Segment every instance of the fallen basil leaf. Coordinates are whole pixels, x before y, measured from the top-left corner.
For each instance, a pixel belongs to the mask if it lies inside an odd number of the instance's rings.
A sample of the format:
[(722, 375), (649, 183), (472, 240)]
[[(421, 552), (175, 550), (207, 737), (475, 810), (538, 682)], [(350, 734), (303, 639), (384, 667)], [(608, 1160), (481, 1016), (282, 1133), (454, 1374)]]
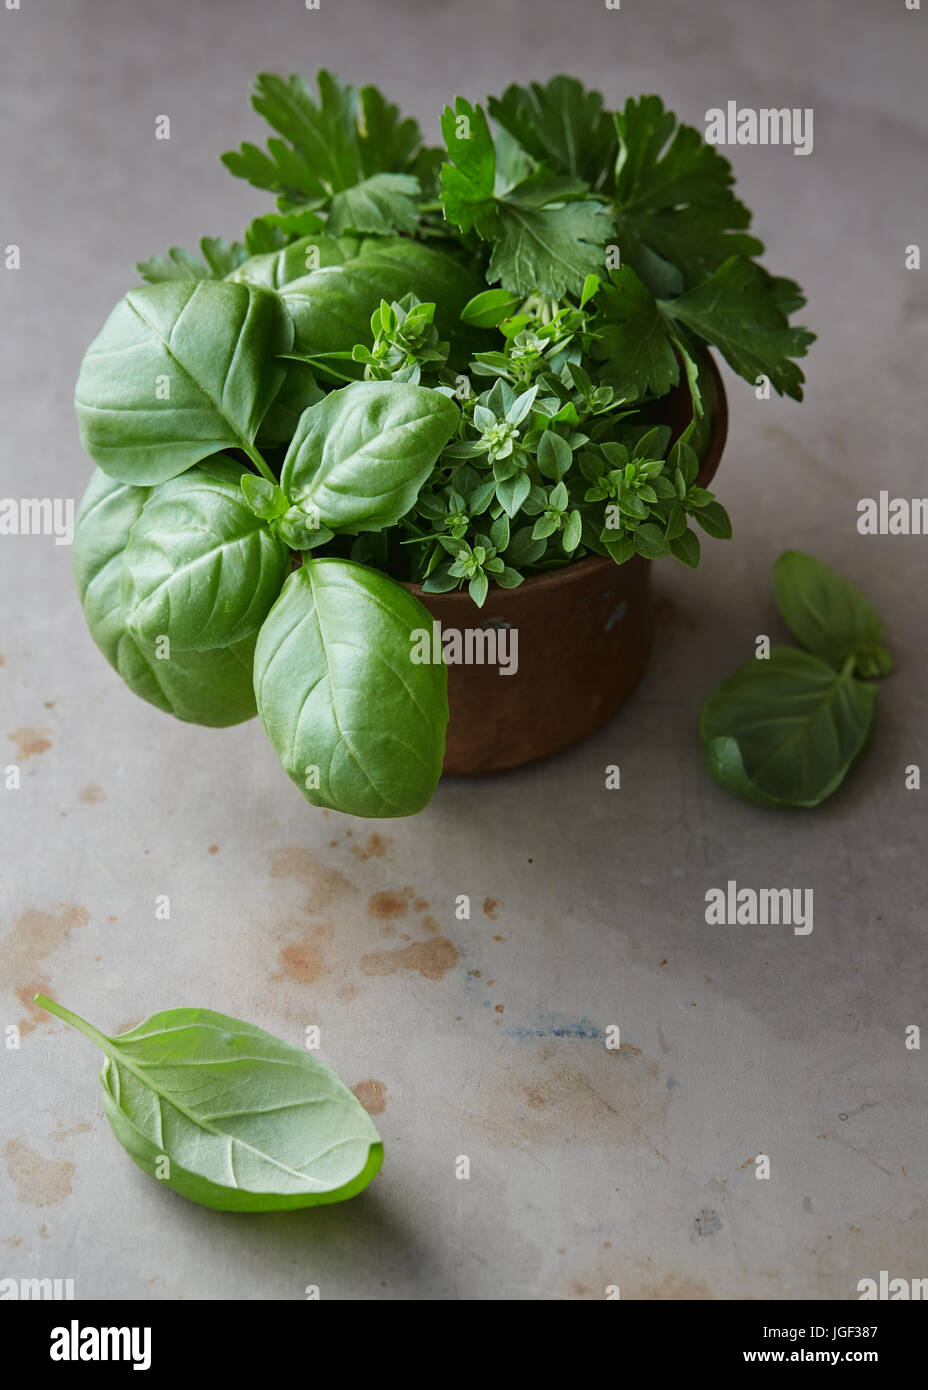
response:
[(127, 1033), (109, 1037), (58, 1003), (39, 993), (34, 1000), (44, 1009), (79, 1030), (99, 1047), (106, 1059), (100, 1072), (104, 1109), (116, 1136), (136, 1165), (184, 1197), (214, 1210), (249, 1212), (284, 1210), (343, 1201), (363, 1191), (380, 1169), (384, 1147), (368, 1113), (339, 1077), (305, 1050), (285, 1042), (254, 1025), (206, 1009), (184, 1008), (155, 1013)]
[(285, 369), (276, 356), (291, 350), (293, 329), (278, 297), (269, 291), (227, 281), (164, 281), (130, 291), (113, 311), (84, 357), (76, 388), (75, 403), (83, 446), (94, 462), (118, 480), (147, 486), (169, 479), (225, 447), (251, 448), (261, 421), (283, 381)]
[(708, 696), (702, 708), (701, 733), (705, 761), (713, 778), (733, 793), (762, 805), (816, 806), (833, 793), (863, 750), (873, 726), (877, 689), (853, 678), (851, 657), (839, 673), (815, 656), (793, 648), (772, 648), (769, 660), (752, 659)]
[(259, 633), (255, 659), (255, 688), (260, 718), (286, 772), (310, 803), (359, 816), (390, 817), (416, 814), (430, 800), (441, 773), (447, 717), (447, 672), (444, 664), (413, 664), (411, 634), (417, 628), (431, 633), (431, 617), (411, 594), (382, 574), (351, 561), (327, 558), (307, 561), (288, 580)]
[(773, 577), (779, 611), (793, 633), (803, 646), (820, 656), (837, 669), (841, 668), (849, 656), (854, 655), (857, 674), (866, 677), (888, 674), (892, 669), (892, 658), (882, 645), (885, 629), (882, 619), (862, 593), (851, 583), (814, 556), (794, 549), (781, 553), (774, 566)]

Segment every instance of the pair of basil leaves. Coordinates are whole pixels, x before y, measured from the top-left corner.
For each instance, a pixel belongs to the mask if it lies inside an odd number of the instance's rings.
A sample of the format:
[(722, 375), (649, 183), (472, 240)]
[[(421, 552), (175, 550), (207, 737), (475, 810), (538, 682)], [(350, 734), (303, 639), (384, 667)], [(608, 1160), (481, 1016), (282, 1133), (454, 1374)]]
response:
[[(409, 383), (357, 381), (323, 396), (305, 362), (293, 353), (295, 341), (326, 343), (323, 320), (362, 316), (386, 271), (371, 255), (333, 307), (325, 268), (293, 282), (295, 299), (245, 280), (164, 282), (133, 291), (117, 306), (85, 357), (75, 395), (83, 442), (98, 467), (80, 507), (74, 549), (75, 574), (90, 631), (101, 650), (134, 692), (180, 718), (218, 727), (258, 714), (288, 774), (312, 803), (363, 816), (409, 815), (425, 806), (440, 776), (447, 719), (446, 670), (410, 662), (410, 631), (430, 621), (420, 603), (385, 575), (341, 558), (312, 559), (312, 548), (325, 539), (388, 528), (409, 509), (460, 419), (448, 396)], [(277, 482), (259, 452), (285, 437), (294, 428)], [(422, 247), (407, 265), (400, 258), (399, 280), (422, 272)], [(275, 278), (288, 270), (258, 265), (254, 275)], [(303, 567), (290, 574), (292, 549), (304, 551)]]
[(816, 806), (835, 792), (866, 747), (874, 726), (877, 690), (868, 678), (887, 675), (893, 662), (883, 645), (884, 625), (876, 610), (856, 587), (811, 555), (792, 550), (782, 553), (774, 567), (774, 588), (780, 613), (804, 649), (774, 646), (766, 659), (752, 659), (706, 698), (701, 715), (702, 750), (710, 773), (725, 789), (762, 806)]

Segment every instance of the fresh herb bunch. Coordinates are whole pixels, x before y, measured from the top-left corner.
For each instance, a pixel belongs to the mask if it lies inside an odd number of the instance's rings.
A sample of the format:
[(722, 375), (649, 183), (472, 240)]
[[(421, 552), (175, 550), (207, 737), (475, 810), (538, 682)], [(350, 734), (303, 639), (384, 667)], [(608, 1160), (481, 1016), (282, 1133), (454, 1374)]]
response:
[[(100, 648), (134, 691), (181, 718), (222, 726), (258, 712), (287, 771), (311, 802), (364, 815), (409, 815), (426, 803), (440, 774), (447, 712), (445, 668), (410, 666), (409, 633), (429, 618), (396, 579), (419, 582), (427, 594), (465, 587), (479, 608), (491, 592), (594, 553), (622, 562), (670, 555), (695, 567), (700, 545), (690, 519), (712, 537), (731, 534), (725, 509), (697, 481), (709, 424), (704, 395), (707, 344), (716, 346), (739, 374), (801, 399), (801, 358), (813, 335), (787, 321), (804, 300), (794, 283), (771, 276), (751, 258), (761, 253), (724, 158), (650, 96), (610, 113), (572, 77), (508, 90), (484, 109), (460, 99), (441, 116), (445, 149), (426, 147), (419, 129), (371, 86), (357, 90), (322, 71), (315, 94), (301, 77), (258, 76), (252, 103), (275, 131), (264, 150), (250, 143), (222, 157), (231, 172), (276, 195), (276, 209), (252, 221), (239, 243), (204, 237), (199, 256), (177, 248), (138, 265), (145, 283), (119, 303), (85, 357), (75, 395), (83, 444), (97, 467), (80, 512), (74, 562), (89, 627)], [(685, 379), (692, 418), (676, 439), (661, 418), (660, 401)]]

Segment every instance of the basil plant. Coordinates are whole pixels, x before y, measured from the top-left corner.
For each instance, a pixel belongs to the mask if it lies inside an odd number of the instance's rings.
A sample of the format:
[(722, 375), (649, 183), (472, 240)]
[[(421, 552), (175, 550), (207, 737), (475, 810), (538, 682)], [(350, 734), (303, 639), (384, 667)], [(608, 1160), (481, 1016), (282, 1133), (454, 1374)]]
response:
[[(230, 172), (275, 195), (276, 209), (253, 220), (240, 243), (204, 237), (198, 255), (177, 248), (138, 265), (143, 282), (115, 307), (84, 358), (75, 393), (82, 444), (96, 467), (80, 507), (74, 549), (76, 581), (92, 637), (131, 690), (176, 718), (219, 727), (258, 715), (287, 773), (311, 803), (371, 818), (414, 814), (428, 802), (441, 772), (448, 712), (446, 667), (411, 661), (411, 633), (432, 620), (401, 579), (436, 594), (463, 587), (479, 609), (490, 591), (596, 553), (621, 564), (634, 555), (698, 563), (700, 544), (690, 520), (712, 537), (731, 534), (725, 509), (696, 480), (709, 422), (703, 400), (706, 344), (714, 344), (750, 382), (762, 371), (775, 389), (800, 398), (807, 330), (789, 327), (787, 315), (803, 301), (796, 285), (763, 271), (725, 160), (651, 97), (609, 114), (599, 97), (568, 77), (489, 99), (489, 114), (458, 99), (441, 120), (446, 148), (433, 149), (375, 88), (354, 89), (321, 72), (316, 94), (302, 78), (258, 77), (252, 103), (276, 132), (264, 151), (249, 143), (222, 157)], [(690, 391), (692, 421), (675, 442), (660, 420), (659, 400), (683, 380)]]

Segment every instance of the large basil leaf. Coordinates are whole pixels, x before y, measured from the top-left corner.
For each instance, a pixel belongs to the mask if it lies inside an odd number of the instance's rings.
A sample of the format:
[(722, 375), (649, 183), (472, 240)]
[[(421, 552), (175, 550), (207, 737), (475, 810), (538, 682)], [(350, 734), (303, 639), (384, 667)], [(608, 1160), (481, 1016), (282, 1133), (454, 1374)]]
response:
[(128, 630), (121, 601), (122, 558), (132, 529), (152, 490), (120, 483), (98, 469), (94, 472), (79, 509), (73, 547), (75, 577), (90, 634), (106, 658), (135, 695), (185, 721), (218, 728), (252, 718), (256, 712), (252, 675), (255, 633), (230, 648), (204, 652), (171, 652), (167, 658)]
[(752, 659), (708, 697), (703, 706), (701, 724), (703, 751), (710, 773), (723, 787), (761, 805), (815, 806), (834, 792), (863, 750), (871, 730), (875, 713), (876, 689), (853, 678), (851, 658), (838, 672), (815, 656), (793, 648), (774, 648), (767, 660)]
[(416, 814), (429, 801), (441, 774), (447, 718), (447, 673), (444, 664), (418, 665), (411, 663), (411, 633), (416, 629), (431, 630), (431, 616), (408, 592), (381, 573), (349, 561), (327, 558), (308, 561), (290, 577), (260, 632), (255, 657), (255, 687), (260, 717), (286, 772), (311, 803), (359, 816), (392, 817)]
[(238, 1212), (284, 1210), (342, 1201), (355, 1195), (368, 1185), (381, 1167), (384, 1148), (371, 1118), (341, 1079), (307, 1052), (243, 1021), (205, 1009), (182, 1008), (156, 1013), (126, 1033), (108, 1037), (56, 1001), (37, 995), (40, 1006), (76, 1028), (106, 1055), (100, 1075), (105, 1113), (119, 1141), (139, 1168), (186, 1198), (212, 1209)]
[[(371, 343), (370, 319), (382, 300), (394, 302), (413, 291), (421, 301), (436, 303), (435, 323), (443, 339), (454, 336), (462, 353), (486, 344), (485, 336), (458, 322), (462, 308), (483, 286), (481, 281), (449, 256), (405, 238), (377, 238), (364, 240), (358, 256), (344, 265), (324, 268), (284, 285), (280, 292), (295, 326), (294, 352), (306, 357), (349, 350), (357, 343)], [(348, 361), (337, 364), (345, 374), (361, 373), (363, 366)]]
[(359, 530), (375, 531), (394, 524), (410, 509), (443, 448), (457, 427), (460, 412), (451, 399), (430, 388), (390, 381), (354, 383), (329, 395), (305, 412), (285, 458), (280, 485), (293, 503), (307, 510), (315, 506), (321, 522), (334, 531), (355, 533)]
[(260, 427), (256, 441), (259, 447), (273, 447), (289, 444), (295, 434), (300, 418), (304, 411), (322, 399), (325, 394), (316, 381), (310, 366), (303, 361), (287, 360), (285, 378)]
[[(353, 276), (346, 266), (330, 266), (304, 276), (284, 286), (279, 293), (294, 325), (294, 353), (310, 358), (336, 352), (350, 352), (354, 344), (371, 342), (370, 318), (385, 293), (375, 292), (370, 284)], [(338, 362), (338, 369), (344, 376), (360, 376), (364, 370), (361, 364), (347, 360)]]
[(205, 651), (233, 645), (257, 631), (279, 593), (289, 569), (289, 549), (249, 507), (241, 488), (243, 466), (219, 455), (152, 489), (133, 528), (122, 559), (121, 599), (128, 629), (150, 645), (165, 634), (179, 651)]
[(268, 290), (227, 281), (168, 281), (132, 290), (115, 308), (85, 355), (78, 379), (75, 400), (82, 442), (93, 461), (118, 480), (143, 485), (165, 481), (225, 447), (251, 448), (262, 419), (283, 381), (285, 368), (276, 358), (291, 349), (293, 328), (277, 296)]
[[(350, 260), (357, 254), (360, 243), (356, 238), (339, 238), (318, 234), (303, 237), (276, 251), (258, 254), (247, 259), (227, 277), (230, 281), (243, 282), (278, 290), (293, 281), (324, 267), (341, 265)], [(310, 264), (310, 258), (316, 263)]]
[(885, 629), (882, 619), (862, 593), (851, 583), (814, 556), (795, 550), (781, 553), (774, 566), (773, 577), (779, 611), (794, 634), (802, 644), (839, 670), (850, 655), (854, 655), (857, 674), (867, 677), (888, 674), (892, 668), (892, 658), (882, 645)]

